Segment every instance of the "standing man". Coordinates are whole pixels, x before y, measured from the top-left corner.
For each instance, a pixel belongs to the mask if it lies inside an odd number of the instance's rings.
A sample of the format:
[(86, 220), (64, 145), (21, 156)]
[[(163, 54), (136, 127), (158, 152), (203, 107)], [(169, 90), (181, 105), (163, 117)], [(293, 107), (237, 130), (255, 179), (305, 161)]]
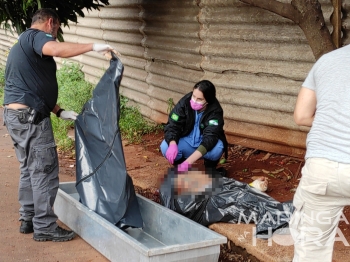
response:
[(293, 262), (316, 261), (331, 262), (336, 232), (341, 236), (338, 225), (344, 206), (350, 205), (350, 44), (322, 56), (314, 65), (303, 84), (297, 99), (294, 115), (295, 122), (299, 125), (311, 127), (306, 140), (306, 161), (302, 171), (302, 177), (294, 197), (293, 203), (296, 209), (290, 221), (291, 232), (295, 242), (294, 257)]
[(58, 95), (58, 86), (56, 78), (56, 64), (53, 57), (60, 57), (64, 58), (71, 57), (91, 51), (105, 53), (112, 50), (111, 46), (104, 44), (81, 44), (56, 41), (57, 33), (60, 26), (59, 18), (55, 10), (42, 8), (33, 15), (31, 27), (20, 35), (16, 44), (12, 47), (7, 60), (5, 75), (4, 120), (13, 142), (17, 158), (20, 164), (19, 199), (20, 207), (19, 211), (21, 224), (20, 232), (26, 234), (34, 232), (33, 238), (37, 241), (68, 241), (74, 238), (75, 232), (63, 229), (56, 224), (57, 218), (52, 208), (55, 200), (59, 184), (58, 175), (59, 171), (58, 158), (50, 118), (50, 112), (65, 120), (76, 120), (77, 113), (70, 111), (65, 111), (56, 104)]

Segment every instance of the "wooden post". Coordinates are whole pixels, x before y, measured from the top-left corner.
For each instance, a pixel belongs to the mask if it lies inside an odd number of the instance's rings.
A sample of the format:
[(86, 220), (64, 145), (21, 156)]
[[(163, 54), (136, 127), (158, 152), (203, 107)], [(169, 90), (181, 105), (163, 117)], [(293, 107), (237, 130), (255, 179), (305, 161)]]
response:
[(341, 28), (342, 24), (341, 15), (341, 8), (342, 0), (332, 0), (333, 8), (334, 8), (333, 12), (331, 16), (331, 22), (333, 26), (332, 38), (333, 42), (337, 48), (341, 47)]

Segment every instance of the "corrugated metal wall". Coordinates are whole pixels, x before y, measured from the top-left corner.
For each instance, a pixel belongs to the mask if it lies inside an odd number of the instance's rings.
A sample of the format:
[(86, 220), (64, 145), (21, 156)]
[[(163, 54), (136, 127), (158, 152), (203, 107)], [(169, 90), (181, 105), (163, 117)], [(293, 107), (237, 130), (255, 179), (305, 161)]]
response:
[(10, 32), (11, 31), (5, 31), (1, 26), (0, 31), (0, 63), (1, 65), (5, 65), (7, 56), (11, 47), (16, 40), (17, 39), (17, 35)]
[[(100, 10), (87, 13), (85, 18), (78, 19), (79, 23), (64, 29), (64, 40), (74, 42), (106, 42), (112, 45), (122, 54), (121, 58), (125, 66), (121, 92), (140, 108), (142, 113), (148, 118), (158, 123), (167, 122), (167, 111), (170, 99), (176, 103), (184, 94), (192, 90), (194, 83), (203, 79), (208, 79), (216, 85), (218, 98), (224, 108), (225, 116), (225, 129), (230, 143), (301, 157), (304, 152), (306, 129), (294, 125), (293, 112), (296, 98), (302, 82), (315, 60), (301, 29), (288, 20), (264, 10), (246, 5), (237, 0), (204, 0), (200, 1), (168, 0), (163, 1), (111, 0), (109, 6)], [(84, 64), (83, 69), (89, 80), (96, 82), (108, 66), (108, 62), (97, 53), (92, 52), (71, 59)], [(350, 41), (350, 19), (348, 15), (350, 6), (343, 0), (343, 43), (347, 45)], [(330, 0), (320, 0), (328, 25), (333, 9)], [(0, 31), (1, 50), (6, 51), (14, 38)], [(0, 55), (1, 63), (7, 59)]]
[(344, 45), (350, 44), (350, 1), (346, 0), (342, 0), (342, 11), (343, 9), (342, 16), (342, 37), (343, 37), (342, 41)]

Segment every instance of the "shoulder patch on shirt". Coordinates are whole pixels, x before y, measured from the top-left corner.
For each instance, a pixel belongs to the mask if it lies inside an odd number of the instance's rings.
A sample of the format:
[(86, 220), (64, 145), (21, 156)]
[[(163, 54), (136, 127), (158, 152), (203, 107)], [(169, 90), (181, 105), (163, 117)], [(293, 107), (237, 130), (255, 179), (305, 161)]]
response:
[(173, 113), (172, 112), (171, 119), (175, 120), (173, 121), (178, 121), (179, 117), (177, 114)]
[(218, 120), (216, 119), (211, 119), (213, 120), (209, 120), (209, 125), (213, 125), (217, 126), (218, 124)]
[(53, 36), (51, 34), (47, 34), (45, 35), (52, 38)]

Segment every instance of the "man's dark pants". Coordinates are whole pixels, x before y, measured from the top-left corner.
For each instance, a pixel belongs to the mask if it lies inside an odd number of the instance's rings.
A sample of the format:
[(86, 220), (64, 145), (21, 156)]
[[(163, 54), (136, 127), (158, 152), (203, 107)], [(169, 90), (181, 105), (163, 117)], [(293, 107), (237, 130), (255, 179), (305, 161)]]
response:
[(19, 211), (20, 215), (20, 220), (28, 221), (33, 220), (34, 233), (43, 233), (53, 231), (57, 228), (57, 217), (53, 210), (53, 206), (56, 196), (59, 184), (58, 174), (59, 170), (57, 152), (52, 129), (51, 121), (49, 117), (44, 118), (40, 123), (36, 125), (31, 123), (21, 123), (18, 118), (19, 111), (5, 108), (4, 113), (4, 120), (8, 131), (13, 141), (14, 146), (17, 158), (20, 164), (19, 199), (20, 207)]

